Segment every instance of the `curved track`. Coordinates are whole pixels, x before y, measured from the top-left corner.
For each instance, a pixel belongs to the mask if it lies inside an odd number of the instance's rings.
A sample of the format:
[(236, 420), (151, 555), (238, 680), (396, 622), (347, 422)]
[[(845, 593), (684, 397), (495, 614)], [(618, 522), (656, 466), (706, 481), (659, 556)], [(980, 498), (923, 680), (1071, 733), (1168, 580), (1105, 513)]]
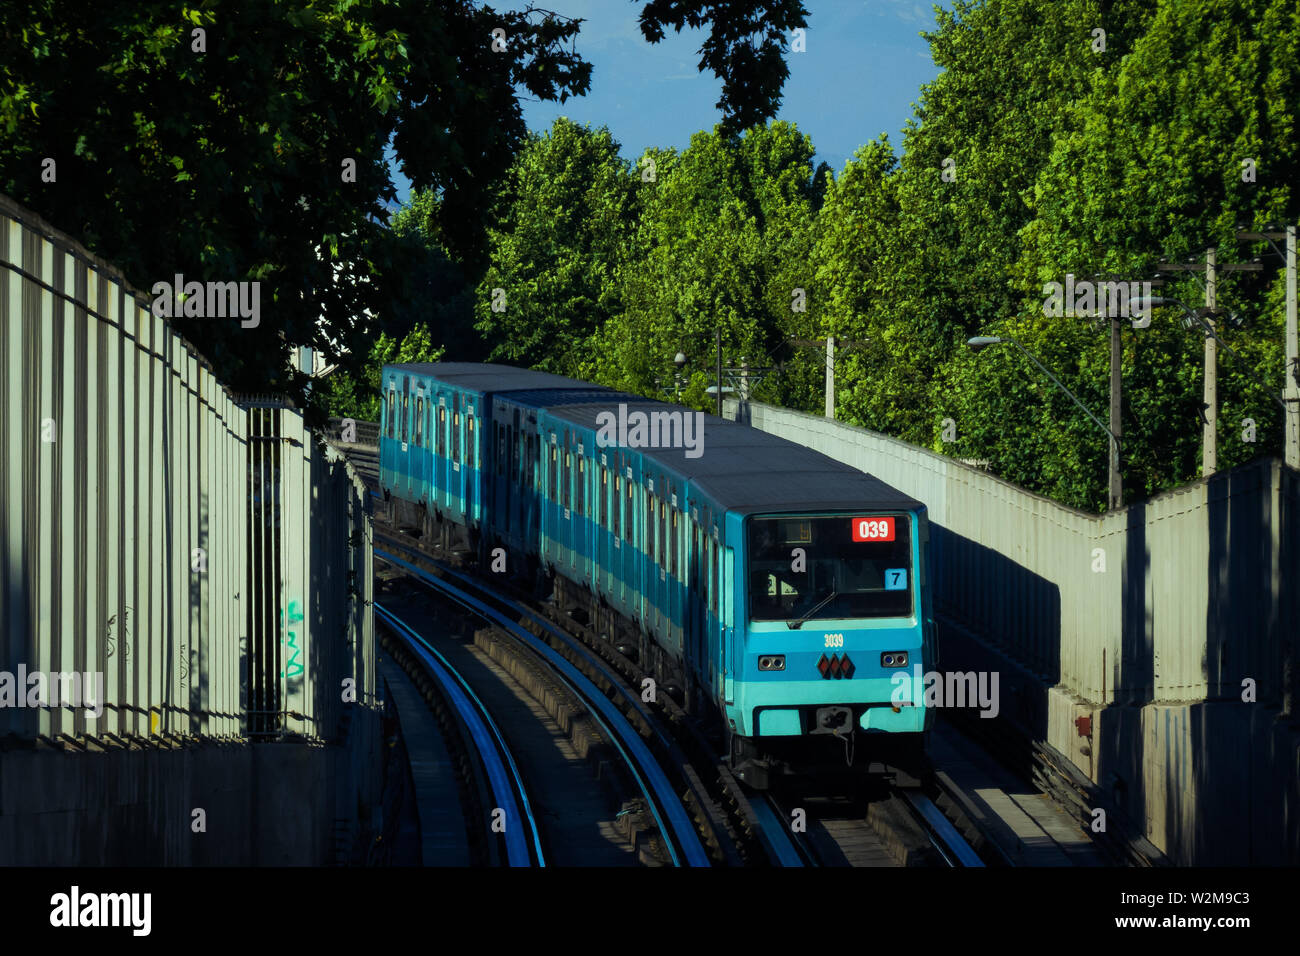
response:
[(437, 591), (508, 633), (542, 658), (560, 680), (585, 703), (623, 757), (659, 827), (666, 848), (674, 865), (710, 866), (710, 859), (692, 821), (660, 765), (640, 736), (623, 715), (589, 679), (551, 647), (509, 617), (464, 589), (390, 553), (376, 549), (375, 557), (403, 570), (428, 587)]
[[(486, 708), (454, 666), (421, 635), (405, 621), (376, 601), (373, 609), (422, 664), (456, 714), (475, 750), (488, 782), (492, 808), (504, 811), (504, 819), (486, 821), (490, 832), (504, 836), (507, 865), (522, 867), (546, 865), (539, 829), (528, 799), (527, 791), (515, 761), (500, 731)], [(497, 824), (503, 825), (504, 832), (491, 830)]]

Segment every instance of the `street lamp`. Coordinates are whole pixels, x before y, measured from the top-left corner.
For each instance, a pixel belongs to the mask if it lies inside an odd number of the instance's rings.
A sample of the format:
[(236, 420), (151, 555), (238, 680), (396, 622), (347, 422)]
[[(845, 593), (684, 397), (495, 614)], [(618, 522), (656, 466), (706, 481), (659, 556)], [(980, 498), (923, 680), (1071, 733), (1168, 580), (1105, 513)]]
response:
[(1110, 456), (1108, 482), (1109, 489), (1108, 504), (1109, 511), (1122, 507), (1122, 484), (1119, 466), (1121, 443), (1119, 435), (1104, 424), (1084, 405), (1080, 399), (1030, 353), (1013, 336), (1005, 335), (999, 336), (976, 336), (968, 339), (968, 346), (977, 352), (986, 347), (1006, 342), (1012, 344), (1034, 364), (1043, 374), (1099, 427), (1110, 437)]

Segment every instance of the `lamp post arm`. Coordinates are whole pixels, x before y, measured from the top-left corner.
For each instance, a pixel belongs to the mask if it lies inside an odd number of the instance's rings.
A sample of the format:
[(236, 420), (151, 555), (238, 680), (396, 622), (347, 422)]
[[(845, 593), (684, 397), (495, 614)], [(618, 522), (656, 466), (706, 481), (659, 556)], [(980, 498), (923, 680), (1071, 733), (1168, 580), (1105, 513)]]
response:
[(1117, 448), (1121, 447), (1120, 439), (1087, 408), (1076, 395), (1072, 392), (1015, 339), (1008, 335), (1001, 336), (1013, 344), (1042, 372), (1065, 394), (1099, 427), (1108, 434), (1115, 443)]

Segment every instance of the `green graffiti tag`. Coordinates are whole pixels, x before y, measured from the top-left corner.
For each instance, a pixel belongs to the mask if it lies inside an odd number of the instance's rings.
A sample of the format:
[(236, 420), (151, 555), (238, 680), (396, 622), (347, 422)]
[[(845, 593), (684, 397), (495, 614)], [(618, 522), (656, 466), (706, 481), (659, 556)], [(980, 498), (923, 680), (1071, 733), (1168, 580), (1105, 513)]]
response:
[[(288, 647), (291, 653), (286, 670), (281, 672), (281, 677), (294, 678), (303, 674), (304, 668), (298, 661), (301, 650), (297, 642), (298, 631), (292, 626), (302, 622), (304, 618), (300, 603), (295, 600), (289, 603), (288, 610), (288, 623), (290, 627), (287, 632)], [(281, 627), (285, 626), (286, 613), (282, 608), (281, 613)]]

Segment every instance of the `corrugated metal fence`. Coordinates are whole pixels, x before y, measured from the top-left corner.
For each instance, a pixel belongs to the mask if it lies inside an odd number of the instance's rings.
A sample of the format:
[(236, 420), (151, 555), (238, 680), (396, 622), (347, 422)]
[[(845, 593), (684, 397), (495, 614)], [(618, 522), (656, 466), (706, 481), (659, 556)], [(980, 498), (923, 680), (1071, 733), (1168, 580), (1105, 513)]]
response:
[(0, 196), (0, 577), (0, 736), (199, 736), (254, 739), (291, 733), (328, 741), (338, 733), (347, 679), (359, 703), (374, 704), (376, 683), (370, 598), (371, 529), (365, 488), (345, 460), (306, 429), (298, 411), (275, 403), (239, 404), (166, 321), (156, 317), (113, 269), (26, 211)]
[[(740, 412), (740, 419), (871, 473), (926, 503), (933, 522), (936, 611), (962, 624), (1053, 685), (1093, 704), (1241, 700), (1244, 678), (1255, 680), (1259, 701), (1292, 713), (1300, 679), (1295, 646), (1300, 633), (1300, 476), (1276, 460), (1260, 460), (1102, 516), (1075, 511), (933, 452), (822, 417), (751, 403)], [(734, 400), (727, 415), (738, 415)]]

